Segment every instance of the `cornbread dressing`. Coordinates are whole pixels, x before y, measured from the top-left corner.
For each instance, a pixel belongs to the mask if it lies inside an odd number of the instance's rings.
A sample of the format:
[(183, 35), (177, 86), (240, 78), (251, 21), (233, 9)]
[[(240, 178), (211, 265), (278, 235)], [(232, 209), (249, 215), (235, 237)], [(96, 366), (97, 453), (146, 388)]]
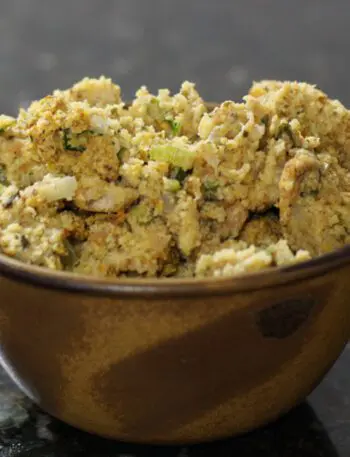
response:
[(218, 277), (254, 272), (267, 267), (291, 264), (333, 250), (350, 242), (350, 113), (340, 102), (330, 99), (314, 86), (305, 83), (266, 81), (255, 83), (241, 103), (226, 101), (210, 111), (192, 83), (184, 82), (179, 92), (172, 96), (166, 88), (153, 95), (143, 86), (129, 106), (122, 101), (120, 88), (109, 79), (102, 77), (98, 79), (84, 79), (68, 90), (60, 91), (32, 103), (28, 110), (20, 110), (18, 117), (0, 116), (0, 251), (29, 264), (103, 277)]

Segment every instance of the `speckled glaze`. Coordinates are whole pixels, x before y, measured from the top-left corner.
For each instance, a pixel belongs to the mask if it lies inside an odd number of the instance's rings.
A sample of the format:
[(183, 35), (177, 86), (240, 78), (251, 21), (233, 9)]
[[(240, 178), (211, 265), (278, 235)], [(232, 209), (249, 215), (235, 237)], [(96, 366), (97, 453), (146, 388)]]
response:
[(304, 399), (331, 366), (347, 342), (350, 330), (350, 246), (328, 255), (288, 268), (267, 270), (260, 273), (233, 279), (180, 281), (176, 280), (133, 280), (110, 282), (40, 269), (0, 256), (0, 335), (2, 363), (12, 377), (29, 396), (49, 413), (76, 427), (104, 436), (132, 442), (157, 443), (185, 443), (207, 441), (240, 433), (270, 421)]

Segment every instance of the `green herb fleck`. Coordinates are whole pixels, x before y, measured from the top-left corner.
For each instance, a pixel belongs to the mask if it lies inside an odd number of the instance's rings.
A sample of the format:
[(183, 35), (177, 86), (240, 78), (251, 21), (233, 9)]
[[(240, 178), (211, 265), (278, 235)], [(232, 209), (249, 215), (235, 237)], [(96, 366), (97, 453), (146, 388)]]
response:
[(63, 129), (63, 146), (65, 150), (80, 152), (84, 152), (86, 149), (87, 139), (85, 135), (87, 134), (97, 136), (102, 136), (102, 134), (95, 132), (91, 130), (85, 130), (79, 133), (72, 133), (70, 129)]
[(218, 199), (217, 194), (217, 190), (219, 186), (219, 182), (212, 180), (208, 179), (203, 183), (202, 188), (203, 195), (205, 200), (210, 201), (214, 201)]
[(188, 172), (179, 167), (173, 167), (170, 173), (170, 178), (176, 180), (182, 185), (184, 181), (188, 175)]
[(279, 126), (276, 133), (275, 138), (278, 139), (279, 139), (285, 134), (289, 137), (293, 144), (294, 146), (295, 142), (295, 139), (294, 134), (290, 125), (288, 122), (282, 122)]
[(181, 130), (181, 124), (177, 121), (171, 118), (166, 118), (166, 120), (170, 126), (173, 134), (175, 136), (179, 135), (179, 134)]

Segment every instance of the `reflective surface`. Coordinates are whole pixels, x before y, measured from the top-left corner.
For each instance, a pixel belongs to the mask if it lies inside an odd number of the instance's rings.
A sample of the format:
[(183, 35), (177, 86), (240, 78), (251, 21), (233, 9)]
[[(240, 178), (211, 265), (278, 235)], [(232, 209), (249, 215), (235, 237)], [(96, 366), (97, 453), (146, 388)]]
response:
[(113, 457), (275, 457), (348, 457), (350, 453), (350, 378), (349, 374), (350, 358), (350, 347), (348, 346), (340, 359), (327, 377), (309, 399), (309, 403), (302, 405), (275, 423), (253, 433), (233, 439), (215, 443), (190, 447), (159, 447), (123, 444), (98, 438), (76, 430), (46, 415), (33, 406), (13, 385), (2, 370), (0, 374), (0, 457), (73, 457), (77, 456), (92, 457), (104, 456)]

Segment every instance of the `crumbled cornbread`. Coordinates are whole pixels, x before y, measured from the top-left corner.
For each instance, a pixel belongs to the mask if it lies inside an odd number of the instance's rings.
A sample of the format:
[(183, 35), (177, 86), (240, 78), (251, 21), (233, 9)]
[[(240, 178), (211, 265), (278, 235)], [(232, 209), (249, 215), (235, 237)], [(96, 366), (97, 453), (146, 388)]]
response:
[(266, 81), (254, 84), (241, 104), (228, 100), (210, 111), (191, 83), (185, 81), (176, 95), (163, 88), (154, 96), (143, 86), (129, 106), (122, 102), (120, 88), (107, 78), (86, 78), (68, 90), (60, 91), (32, 103), (28, 110), (20, 110), (18, 117), (0, 116), (0, 250), (5, 254), (35, 265), (105, 277), (145, 276), (154, 277), (230, 276), (305, 260), (350, 243), (350, 113), (340, 102), (332, 100), (315, 87), (305, 83)]

